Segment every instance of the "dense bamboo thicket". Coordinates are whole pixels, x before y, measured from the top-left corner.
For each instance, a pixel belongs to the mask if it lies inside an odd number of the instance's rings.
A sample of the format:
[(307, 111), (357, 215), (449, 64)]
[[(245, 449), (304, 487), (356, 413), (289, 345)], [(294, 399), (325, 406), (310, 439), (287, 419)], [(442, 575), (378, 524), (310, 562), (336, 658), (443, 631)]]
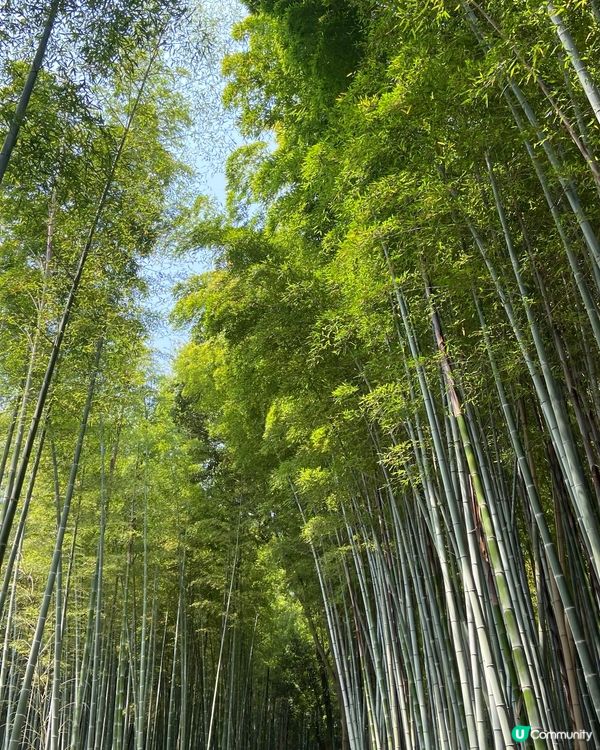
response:
[(211, 486), (215, 454), (183, 406), (179, 386), (157, 373), (148, 348), (147, 288), (139, 269), (152, 254), (168, 254), (186, 226), (189, 167), (181, 159), (196, 103), (183, 91), (195, 64), (210, 78), (218, 30), (202, 8), (178, 2), (73, 3), (58, 1), (48, 5), (29, 3), (1, 8), (0, 119), (4, 139), (0, 159), (1, 452), (0, 477), (3, 504), (0, 531), (0, 746), (4, 749), (75, 750), (220, 747), (276, 748), (291, 742), (314, 748), (325, 730), (318, 702), (328, 690), (326, 678), (314, 680), (316, 659), (300, 604), (290, 598), (280, 561), (250, 543), (237, 496)]
[[(522, 736), (513, 727), (532, 727), (531, 747), (580, 750), (600, 743), (600, 10), (596, 0), (516, 3), (505, 0), (247, 0), (247, 17), (232, 30), (238, 47), (223, 59), (224, 97), (246, 141), (228, 157), (226, 205), (202, 197), (191, 201), (187, 161), (195, 102), (185, 81), (208, 79), (216, 32), (201, 7), (179, 1), (54, 1), (4, 6), (0, 27), (0, 488), (0, 750), (284, 750), (464, 750), (517, 748)], [(166, 258), (210, 252), (212, 269), (177, 286), (172, 322), (188, 336), (169, 375), (158, 375), (149, 352), (149, 326), (141, 264), (153, 254)]]

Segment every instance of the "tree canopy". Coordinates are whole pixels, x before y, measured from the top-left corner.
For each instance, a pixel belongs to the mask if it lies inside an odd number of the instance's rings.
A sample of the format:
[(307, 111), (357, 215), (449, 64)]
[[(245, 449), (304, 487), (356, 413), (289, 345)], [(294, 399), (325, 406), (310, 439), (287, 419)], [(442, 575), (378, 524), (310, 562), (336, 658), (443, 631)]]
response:
[[(595, 0), (532, 3), (345, 0), (249, 0), (222, 66), (223, 100), (245, 141), (228, 158), (223, 206), (208, 195), (189, 198), (194, 102), (183, 81), (210, 79), (207, 58), (218, 45), (206, 8), (182, 2), (6, 4), (0, 35), (0, 402), (2, 518), (0, 529), (0, 741), (7, 750), (247, 749), (452, 750), (516, 748), (530, 728), (534, 748), (584, 747), (600, 734), (600, 238), (600, 10)], [(187, 338), (166, 375), (153, 362), (142, 262), (155, 256), (176, 263), (178, 256), (210, 258), (210, 268), (177, 284), (171, 322)]]

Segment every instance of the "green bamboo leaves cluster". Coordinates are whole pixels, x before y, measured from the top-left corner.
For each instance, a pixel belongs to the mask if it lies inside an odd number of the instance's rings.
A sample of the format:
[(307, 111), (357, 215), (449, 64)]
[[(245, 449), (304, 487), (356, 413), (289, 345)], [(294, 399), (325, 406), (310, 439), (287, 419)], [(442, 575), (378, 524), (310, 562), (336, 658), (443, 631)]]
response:
[[(225, 468), (226, 488), (212, 476), (221, 469), (220, 450), (203, 431), (202, 419), (190, 416), (177, 386), (156, 374), (149, 350), (140, 261), (170, 245), (182, 221), (176, 188), (190, 172), (178, 159), (190, 117), (178, 80), (177, 54), (204, 55), (208, 38), (200, 9), (175, 2), (72, 3), (60, 0), (45, 8), (8, 6), (2, 10), (2, 30), (14, 30), (14, 40), (0, 50), (0, 128), (4, 139), (0, 159), (0, 498), (0, 745), (4, 750), (191, 749), (199, 746), (276, 748), (298, 737), (303, 746), (314, 747), (336, 721), (326, 674), (325, 634), (320, 624), (313, 625), (322, 646), (317, 659), (302, 608), (290, 594), (281, 567), (255, 520), (241, 510), (236, 475)], [(320, 699), (327, 696), (327, 729), (322, 726)], [(323, 673), (315, 686), (317, 664)]]
[(191, 341), (180, 355), (177, 373), (188, 398), (245, 488), (246, 503), (275, 537), (290, 586), (309, 612), (321, 601), (330, 682), (342, 721), (342, 748), (513, 748), (511, 729), (516, 724), (600, 734), (599, 652), (600, 344), (599, 182), (597, 165), (600, 28), (596, 2), (526, 5), (503, 2), (432, 3), (307, 0), (301, 3), (257, 2), (238, 32), (247, 49), (226, 59), (227, 102), (239, 108), (241, 128), (264, 142), (243, 147), (230, 161), (230, 195), (227, 215), (207, 215), (204, 203), (190, 242), (215, 249), (217, 269), (183, 287), (176, 316), (193, 325)]
[[(174, 18), (153, 8), (154, 29), (128, 66), (123, 64), (125, 37), (109, 54), (115, 66), (108, 72), (98, 41), (80, 34), (70, 39), (74, 10), (66, 3), (53, 2), (20, 94), (20, 61), (9, 57), (19, 52), (19, 39), (2, 54), (2, 107), (8, 129), (0, 161), (1, 186), (3, 403), (11, 406), (3, 416), (2, 519), (0, 534), (2, 656), (0, 686), (1, 740), (4, 747), (98, 747), (105, 740), (102, 728), (114, 707), (108, 694), (109, 643), (104, 628), (111, 616), (103, 586), (105, 530), (110, 479), (115, 467), (105, 468), (106, 433), (98, 425), (98, 414), (108, 415), (109, 399), (122, 396), (120, 414), (111, 414), (109, 447), (114, 465), (127, 394), (141, 374), (142, 328), (135, 302), (140, 280), (133, 272), (136, 257), (149, 251), (149, 238), (157, 239), (164, 212), (166, 190), (180, 170), (174, 156), (152, 131), (157, 109), (150, 101), (161, 75), (158, 60), (165, 24)], [(82, 549), (80, 539), (97, 525), (94, 511), (80, 529), (85, 510), (83, 475), (89, 462), (89, 432), (100, 432), (100, 535), (90, 597), (89, 630), (82, 629), (81, 588), (88, 589), (85, 542)], [(97, 77), (93, 91), (44, 62), (57, 34), (65, 54), (77, 56), (84, 41), (94, 44), (80, 60), (83, 66), (93, 59)], [(144, 20), (148, 8), (142, 3), (133, 14), (115, 6), (103, 9), (105, 23), (125, 29)], [(124, 586), (112, 572), (112, 600)], [(106, 376), (115, 367), (120, 374), (107, 389)], [(153, 145), (147, 152), (136, 146), (136, 138)], [(137, 363), (137, 372), (126, 373), (125, 363)], [(10, 23), (11, 7), (2, 11)], [(142, 665), (150, 658), (142, 648)], [(152, 640), (143, 627), (144, 641)], [(117, 660), (118, 644), (111, 654)]]

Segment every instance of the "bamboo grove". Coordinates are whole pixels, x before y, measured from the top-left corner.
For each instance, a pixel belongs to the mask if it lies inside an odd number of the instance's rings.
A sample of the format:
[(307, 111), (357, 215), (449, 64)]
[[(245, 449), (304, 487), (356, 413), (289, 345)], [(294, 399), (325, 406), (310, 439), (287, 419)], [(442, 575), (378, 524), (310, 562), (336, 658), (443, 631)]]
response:
[[(311, 703), (300, 698), (293, 713), (287, 696), (312, 678), (300, 608), (287, 600), (282, 570), (265, 555), (249, 555), (242, 574), (241, 554), (249, 546), (233, 526), (226, 496), (211, 495), (203, 466), (214, 458), (186, 419), (177, 387), (158, 373), (149, 349), (148, 288), (140, 269), (152, 253), (168, 255), (189, 214), (185, 196), (191, 169), (180, 156), (192, 122), (192, 104), (182, 90), (190, 74), (180, 64), (203, 65), (210, 76), (215, 24), (203, 8), (176, 2), (53, 2), (3, 5), (0, 27), (0, 118), (3, 142), (0, 156), (1, 460), (2, 522), (0, 528), (0, 739), (2, 749), (35, 748), (50, 750), (181, 748), (233, 746), (252, 735), (255, 748), (279, 745), (288, 731), (312, 742)], [(244, 607), (238, 591), (242, 577), (250, 589)], [(288, 657), (283, 647), (295, 639), (299, 645)], [(296, 678), (295, 662), (307, 676)]]
[[(218, 46), (208, 8), (178, 0), (5, 2), (0, 22), (0, 739), (1, 750), (284, 750), (464, 750), (517, 748), (513, 726), (537, 728), (528, 745), (536, 748), (595, 748), (600, 736), (600, 10), (596, 0), (515, 3), (504, 0), (249, 0), (233, 32), (236, 48), (221, 61), (225, 106), (236, 115), (244, 143), (228, 156), (226, 205), (204, 196), (190, 198), (189, 134), (197, 132), (187, 80), (210, 80), (210, 56)], [(181, 257), (211, 257), (211, 269), (177, 285), (172, 320), (187, 339), (166, 376), (152, 359), (144, 263), (155, 256), (174, 263)]]

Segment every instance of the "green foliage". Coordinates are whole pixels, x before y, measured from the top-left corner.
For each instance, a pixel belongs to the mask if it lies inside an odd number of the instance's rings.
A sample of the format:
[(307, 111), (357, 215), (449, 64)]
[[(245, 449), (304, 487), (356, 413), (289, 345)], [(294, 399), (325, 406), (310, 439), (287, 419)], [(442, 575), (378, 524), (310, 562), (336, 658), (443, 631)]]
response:
[[(64, 636), (56, 622), (45, 621), (22, 746), (46, 746), (52, 678), (74, 708), (60, 732), (73, 748), (97, 746), (92, 719), (113, 731), (112, 746), (187, 748), (202, 740), (213, 748), (471, 748), (498, 745), (510, 724), (554, 717), (578, 727), (599, 727), (598, 643), (600, 370), (598, 149), (599, 14), (595, 2), (536, 3), (348, 0), (252, 0), (248, 17), (234, 29), (238, 50), (224, 59), (225, 104), (236, 112), (246, 143), (227, 160), (228, 195), (224, 211), (204, 196), (180, 211), (176, 192), (189, 171), (177, 158), (191, 124), (173, 60), (195, 10), (175, 1), (60, 3), (59, 22), (26, 112), (0, 196), (0, 430), (8, 438), (2, 488), (10, 498), (21, 456), (26, 469), (18, 509), (32, 486), (22, 548), (15, 521), (8, 539), (15, 566), (2, 610), (4, 667), (0, 666), (0, 725), (10, 726), (13, 695), (33, 646), (61, 505), (75, 489), (60, 558), (54, 560), (53, 606), (66, 606)], [(214, 268), (179, 285), (172, 321), (190, 333), (169, 377), (156, 377), (148, 350), (140, 262), (176, 242), (182, 252), (210, 249)], [(8, 4), (0, 42), (15, 35), (0, 59), (0, 127), (9, 128), (46, 15), (36, 6)], [(29, 7), (32, 38), (19, 31)], [(81, 423), (89, 393), (93, 398), (89, 419)]]
[[(179, 357), (175, 374), (244, 494), (264, 521), (265, 537), (287, 539), (288, 549), (279, 552), (289, 587), (313, 555), (316, 569), (303, 593), (307, 611), (323, 597), (336, 679), (361, 703), (370, 697), (343, 675), (350, 661), (383, 704), (394, 691), (380, 685), (386, 620), (389, 615), (411, 691), (419, 678), (414, 665), (422, 657), (426, 672), (430, 636), (420, 631), (412, 653), (406, 644), (405, 596), (413, 596), (423, 628), (435, 616), (424, 603), (418, 576), (448, 581), (472, 618), (468, 579), (460, 561), (462, 540), (470, 538), (468, 566), (522, 581), (504, 607), (526, 608), (540, 624), (555, 617), (540, 599), (532, 571), (546, 575), (532, 544), (520, 544), (515, 567), (495, 556), (498, 543), (513, 561), (515, 535), (549, 534), (562, 547), (554, 518), (557, 496), (578, 506), (567, 477), (557, 475), (556, 452), (573, 449), (580, 457), (586, 490), (596, 498), (598, 454), (585, 432), (598, 426), (596, 342), (590, 345), (597, 305), (585, 302), (585, 288), (598, 291), (597, 248), (583, 224), (598, 225), (597, 177), (589, 163), (600, 146), (597, 125), (572, 63), (558, 43), (545, 5), (505, 3), (397, 3), (258, 0), (247, 3), (252, 13), (234, 32), (245, 48), (225, 60), (226, 103), (237, 111), (242, 132), (257, 139), (230, 156), (227, 212), (198, 222), (193, 240), (216, 251), (216, 269), (183, 290), (175, 314), (192, 325), (192, 340)], [(558, 8), (597, 82), (598, 21), (596, 5), (569, 2)], [(497, 389), (498, 383), (507, 391), (545, 513), (536, 515)], [(560, 383), (560, 415), (568, 415), (563, 449), (553, 433), (543, 388), (552, 389), (553, 377)], [(369, 723), (370, 743), (399, 747), (393, 715)], [(507, 637), (495, 621), (486, 625), (500, 645)], [(405, 708), (413, 719), (423, 707), (423, 697)], [(488, 163), (492, 163), (501, 203), (491, 189)], [(580, 546), (596, 522), (575, 532)], [(512, 671), (504, 656), (494, 669)], [(383, 592), (399, 602), (382, 607)], [(334, 653), (341, 640), (347, 656)], [(484, 330), (473, 296), (486, 319)]]

